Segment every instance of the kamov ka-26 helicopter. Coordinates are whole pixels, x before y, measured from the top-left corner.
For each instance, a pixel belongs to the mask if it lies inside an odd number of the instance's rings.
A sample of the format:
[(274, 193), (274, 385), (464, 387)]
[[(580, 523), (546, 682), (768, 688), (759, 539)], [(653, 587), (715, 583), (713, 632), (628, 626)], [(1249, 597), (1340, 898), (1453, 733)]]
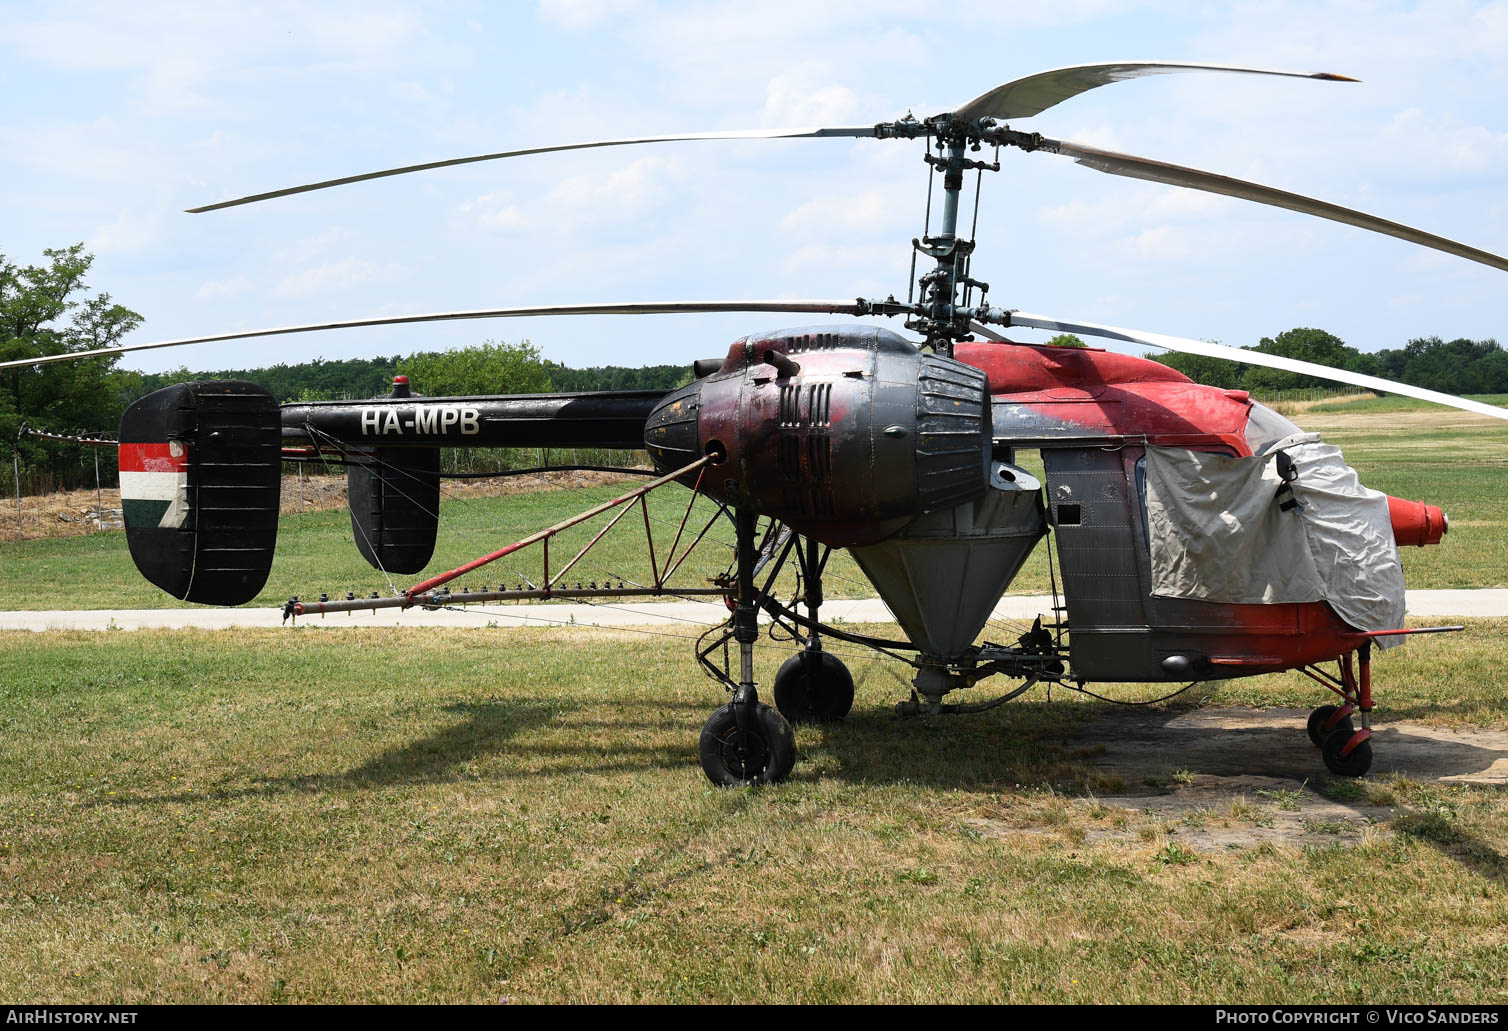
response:
[[(987, 303), (988, 284), (971, 275), (976, 241), (958, 232), (966, 174), (998, 171), (1000, 149), (1060, 155), (1104, 172), (1251, 200), (1354, 225), (1508, 271), (1508, 259), (1355, 210), (1220, 175), (1015, 130), (1007, 120), (1034, 116), (1089, 89), (1145, 75), (1206, 70), (1354, 82), (1340, 75), (1167, 62), (1120, 62), (1060, 68), (1008, 82), (944, 114), (858, 126), (681, 134), (537, 147), (396, 168), (209, 204), (194, 213), (428, 169), (532, 154), (671, 141), (842, 137), (925, 141), (924, 159), (941, 181), (941, 208), (934, 231), (930, 175), (926, 229), (916, 241), (907, 298), (555, 305), (386, 317), (213, 335), (62, 355), (56, 359), (348, 327), (545, 315), (757, 312), (900, 317), (916, 339), (876, 326), (826, 326), (760, 333), (735, 341), (725, 357), (695, 362), (695, 381), (676, 391), (418, 399), (403, 380), (382, 400), (281, 405), (249, 382), (196, 382), (167, 387), (132, 405), (120, 424), (121, 487), (131, 555), (146, 578), (180, 600), (241, 605), (261, 591), (273, 560), (283, 459), (335, 453), (347, 464), (353, 535), (364, 557), (384, 573), (417, 573), (429, 562), (437, 535), (440, 449), (448, 447), (588, 446), (648, 450), (657, 479), (585, 515), (619, 507), (618, 519), (649, 491), (676, 481), (714, 500), (735, 525), (735, 573), (711, 588), (669, 585), (686, 520), (652, 586), (571, 588), (561, 578), (576, 559), (550, 570), (549, 541), (560, 525), (388, 597), (290, 601), (285, 614), (510, 600), (665, 594), (724, 594), (732, 617), (696, 655), (732, 695), (702, 729), (700, 762), (715, 784), (780, 781), (794, 766), (793, 721), (839, 719), (853, 705), (853, 680), (824, 636), (903, 654), (916, 670), (906, 711), (936, 714), (986, 709), (1040, 684), (1204, 681), (1299, 669), (1338, 697), (1310, 714), (1307, 731), (1333, 773), (1359, 777), (1371, 766), (1371, 651), (1425, 630), (1405, 630), (1399, 545), (1437, 544), (1449, 525), (1440, 508), (1364, 489), (1339, 452), (1242, 392), (1206, 387), (1159, 363), (1099, 350), (1010, 343), (995, 330), (1023, 326), (1265, 365), (1508, 419), (1506, 410), (1386, 380), (1222, 345), (1019, 311)], [(1055, 541), (1063, 601), (1012, 644), (976, 643), (993, 609), (1028, 555), (1045, 537)], [(905, 640), (877, 640), (820, 622), (826, 553), (847, 547), (899, 621)], [(536, 543), (545, 553), (541, 583), (452, 595), (446, 582)], [(759, 702), (752, 659), (761, 611), (805, 642), (773, 680), (773, 708)], [(995, 676), (1018, 682), (987, 704), (946, 704), (944, 696)], [(801, 603), (782, 604), (770, 588), (788, 561), (801, 569)], [(1039, 450), (1045, 484), (1016, 463), (1025, 449)], [(739, 658), (719, 668), (710, 657), (733, 641)]]

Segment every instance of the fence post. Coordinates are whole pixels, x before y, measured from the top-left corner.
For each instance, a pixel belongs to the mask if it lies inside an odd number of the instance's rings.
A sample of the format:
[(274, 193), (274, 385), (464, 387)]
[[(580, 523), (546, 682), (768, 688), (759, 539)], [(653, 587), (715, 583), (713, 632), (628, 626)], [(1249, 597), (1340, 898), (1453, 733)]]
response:
[(21, 496), (19, 474), (19, 450), (13, 447), (13, 464), (16, 499), (16, 505), (18, 540), (24, 540), (24, 533), (22, 521)]

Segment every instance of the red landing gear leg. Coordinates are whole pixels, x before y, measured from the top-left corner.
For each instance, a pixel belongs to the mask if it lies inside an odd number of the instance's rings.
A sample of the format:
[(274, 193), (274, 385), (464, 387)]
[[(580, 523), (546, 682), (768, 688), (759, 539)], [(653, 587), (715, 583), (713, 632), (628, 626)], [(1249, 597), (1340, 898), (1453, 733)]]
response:
[(1358, 649), (1359, 677), (1353, 673), (1350, 654), (1342, 660), (1342, 672), (1347, 704), (1344, 709), (1359, 711), (1362, 727), (1348, 734), (1342, 728), (1326, 737), (1321, 745), (1323, 759), (1328, 769), (1337, 776), (1360, 777), (1371, 767), (1372, 757), (1370, 716), (1373, 709), (1370, 668), (1372, 645), (1369, 640)]

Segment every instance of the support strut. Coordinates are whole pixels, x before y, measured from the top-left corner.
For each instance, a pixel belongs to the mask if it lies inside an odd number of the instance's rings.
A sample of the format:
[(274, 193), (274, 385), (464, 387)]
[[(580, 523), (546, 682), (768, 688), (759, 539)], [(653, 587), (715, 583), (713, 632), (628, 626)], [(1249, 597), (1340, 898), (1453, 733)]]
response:
[(754, 718), (759, 701), (754, 680), (754, 646), (759, 637), (757, 599), (754, 578), (754, 567), (757, 556), (755, 540), (756, 514), (753, 509), (741, 506), (735, 511), (737, 570), (737, 601), (733, 616), (734, 639), (739, 645), (740, 673), (732, 701), (740, 739), (738, 745), (741, 757), (745, 749), (744, 739), (756, 729)]

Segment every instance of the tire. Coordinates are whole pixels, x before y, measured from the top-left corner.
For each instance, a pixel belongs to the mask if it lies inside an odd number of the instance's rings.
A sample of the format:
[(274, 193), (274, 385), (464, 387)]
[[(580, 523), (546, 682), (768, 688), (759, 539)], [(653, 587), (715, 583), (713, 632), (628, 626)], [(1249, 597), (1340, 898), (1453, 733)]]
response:
[(794, 733), (789, 723), (775, 709), (763, 704), (756, 705), (754, 726), (747, 744), (747, 756), (741, 759), (735, 745), (737, 726), (732, 704), (728, 703), (716, 710), (703, 727), (699, 742), (699, 758), (704, 771), (711, 782), (719, 786), (741, 786), (778, 783), (788, 776), (794, 765), (796, 754)]
[(1335, 733), (1325, 739), (1322, 749), (1322, 755), (1326, 766), (1333, 775), (1344, 777), (1360, 777), (1366, 774), (1371, 765), (1373, 756), (1370, 740), (1363, 741), (1354, 748), (1348, 756), (1342, 757), (1340, 753), (1352, 736), (1351, 734)]
[(851, 674), (840, 660), (828, 652), (814, 652), (817, 662), (815, 670), (809, 668), (810, 660), (806, 653), (799, 653), (786, 661), (777, 673), (773, 685), (773, 696), (776, 708), (792, 724), (818, 723), (840, 720), (850, 711), (854, 700), (854, 682)]
[(1317, 747), (1322, 747), (1327, 737), (1342, 733), (1347, 740), (1356, 730), (1349, 714), (1327, 733), (1323, 729), (1324, 724), (1339, 710), (1337, 706), (1325, 705), (1314, 709), (1308, 717), (1307, 732), (1310, 740)]

